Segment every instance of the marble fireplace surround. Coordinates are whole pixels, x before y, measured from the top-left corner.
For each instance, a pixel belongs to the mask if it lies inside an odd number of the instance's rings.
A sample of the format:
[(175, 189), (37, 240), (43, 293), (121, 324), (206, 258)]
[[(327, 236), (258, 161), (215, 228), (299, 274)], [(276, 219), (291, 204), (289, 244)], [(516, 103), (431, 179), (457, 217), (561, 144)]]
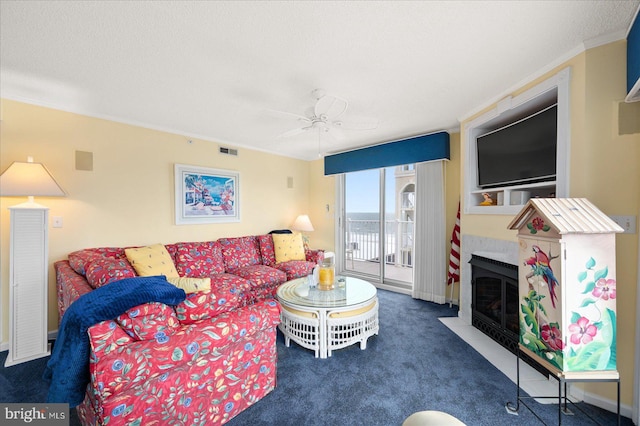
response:
[(461, 246), (461, 269), (459, 318), (469, 325), (472, 323), (472, 308), (471, 310), (472, 296), (471, 278), (472, 274), (470, 262), (472, 255), (476, 255), (514, 265), (518, 265), (518, 243), (513, 241), (498, 240), (490, 238), (471, 235), (462, 235)]

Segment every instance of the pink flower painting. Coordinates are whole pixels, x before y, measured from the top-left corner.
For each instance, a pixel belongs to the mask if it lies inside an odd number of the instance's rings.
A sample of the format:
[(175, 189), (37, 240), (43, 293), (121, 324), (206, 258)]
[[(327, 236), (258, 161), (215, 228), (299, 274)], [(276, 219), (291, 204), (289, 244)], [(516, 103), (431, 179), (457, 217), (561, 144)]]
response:
[(590, 323), (586, 317), (580, 317), (576, 323), (569, 324), (569, 331), (572, 333), (570, 339), (572, 343), (577, 345), (581, 343), (586, 344), (592, 341), (597, 332), (596, 326)]
[(596, 283), (595, 287), (592, 292), (592, 295), (603, 300), (616, 299), (616, 281), (613, 279), (608, 279), (600, 278)]

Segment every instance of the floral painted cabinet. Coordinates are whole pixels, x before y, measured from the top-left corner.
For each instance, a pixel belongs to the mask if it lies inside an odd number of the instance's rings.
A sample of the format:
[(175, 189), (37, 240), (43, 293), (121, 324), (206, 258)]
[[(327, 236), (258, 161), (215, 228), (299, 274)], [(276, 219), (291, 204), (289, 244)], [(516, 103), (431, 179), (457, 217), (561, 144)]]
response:
[(509, 225), (509, 229), (517, 230), (519, 243), (519, 295), (520, 349), (555, 373), (609, 371), (616, 374), (616, 278), (615, 233), (624, 231), (620, 227), (586, 199), (531, 199)]

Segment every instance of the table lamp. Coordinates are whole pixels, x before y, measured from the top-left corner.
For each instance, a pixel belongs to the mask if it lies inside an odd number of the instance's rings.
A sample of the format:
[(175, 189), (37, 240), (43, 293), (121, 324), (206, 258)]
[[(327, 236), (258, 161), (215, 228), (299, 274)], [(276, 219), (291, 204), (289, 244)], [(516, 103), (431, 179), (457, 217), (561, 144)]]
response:
[(303, 232), (310, 232), (315, 231), (308, 215), (299, 215), (294, 222), (292, 226), (292, 230), (297, 231), (301, 233), (305, 250), (308, 250), (308, 245), (309, 239), (305, 236)]
[(28, 196), (28, 202), (10, 207), (10, 273), (9, 283), (10, 287), (9, 322), (9, 352), (5, 363), (5, 367), (50, 355), (50, 347), (47, 336), (48, 287), (48, 208), (34, 202), (34, 196), (65, 196), (64, 192), (42, 163), (34, 163), (30, 156), (26, 162), (14, 162), (0, 176), (0, 196)]

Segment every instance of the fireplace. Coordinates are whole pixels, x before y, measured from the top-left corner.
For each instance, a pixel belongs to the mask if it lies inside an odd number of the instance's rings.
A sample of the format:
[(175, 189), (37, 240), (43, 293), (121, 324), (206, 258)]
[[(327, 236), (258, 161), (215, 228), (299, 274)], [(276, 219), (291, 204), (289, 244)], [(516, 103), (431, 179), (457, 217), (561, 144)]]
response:
[[(519, 321), (518, 266), (473, 254), (470, 261), (471, 267), (471, 278), (472, 296), (471, 311), (472, 325), (477, 328), (514, 354), (518, 353), (519, 333)], [(525, 354), (521, 352), (519, 358), (547, 377), (550, 373), (540, 364)]]
[(516, 353), (519, 339), (518, 294), (518, 268), (514, 265), (476, 255), (472, 255), (470, 263), (472, 267), (471, 281), (472, 287), (472, 325), (480, 330), (511, 352)]

